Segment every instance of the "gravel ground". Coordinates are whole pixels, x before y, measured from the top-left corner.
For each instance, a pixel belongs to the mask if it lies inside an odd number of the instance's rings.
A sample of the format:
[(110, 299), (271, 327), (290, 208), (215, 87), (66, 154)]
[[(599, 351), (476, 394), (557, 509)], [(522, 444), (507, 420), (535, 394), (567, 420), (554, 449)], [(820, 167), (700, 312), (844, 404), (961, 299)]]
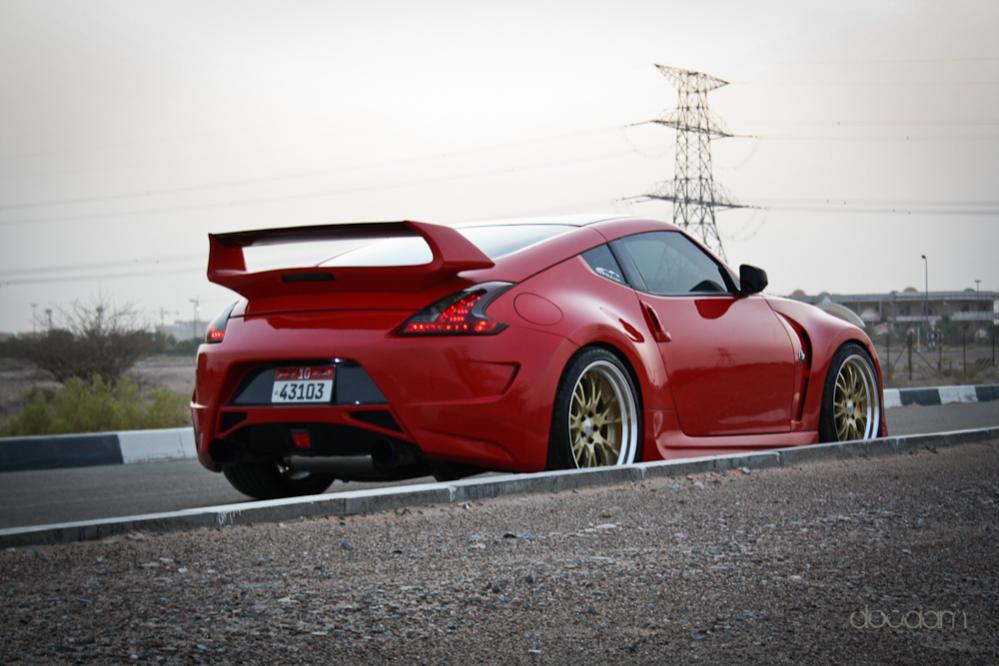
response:
[[(0, 661), (198, 663), (400, 662), (457, 663), (677, 662), (682, 663), (995, 663), (999, 656), (999, 558), (995, 542), (999, 520), (999, 441), (881, 459), (834, 461), (802, 467), (648, 481), (641, 484), (366, 516), (155, 535), (134, 534), (101, 542), (1, 551)], [(875, 628), (884, 613), (915, 628)]]

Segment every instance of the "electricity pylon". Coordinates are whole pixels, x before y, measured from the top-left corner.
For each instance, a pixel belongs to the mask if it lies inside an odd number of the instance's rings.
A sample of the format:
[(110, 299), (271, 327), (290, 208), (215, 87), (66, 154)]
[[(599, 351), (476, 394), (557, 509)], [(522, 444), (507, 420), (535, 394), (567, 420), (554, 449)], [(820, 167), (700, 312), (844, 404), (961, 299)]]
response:
[(711, 140), (733, 136), (721, 123), (710, 114), (706, 94), (729, 83), (707, 74), (656, 64), (657, 69), (673, 83), (679, 95), (676, 109), (650, 122), (674, 128), (677, 132), (675, 158), (675, 169), (672, 181), (664, 182), (656, 191), (638, 198), (673, 202), (673, 222), (702, 240), (704, 244), (725, 258), (725, 254), (715, 217), (716, 209), (745, 208), (725, 193), (713, 179), (711, 151)]

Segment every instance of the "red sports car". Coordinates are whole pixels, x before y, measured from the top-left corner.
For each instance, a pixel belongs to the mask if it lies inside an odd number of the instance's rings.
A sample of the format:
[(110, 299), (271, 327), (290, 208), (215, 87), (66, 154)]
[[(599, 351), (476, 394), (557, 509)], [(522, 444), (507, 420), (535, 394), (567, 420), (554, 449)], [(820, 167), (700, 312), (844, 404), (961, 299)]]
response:
[(589, 217), (478, 223), (451, 227), (409, 221), (275, 229), (211, 235), (208, 279), (243, 296), (213, 321), (198, 353), (196, 386), (191, 405), (199, 459), (208, 470), (221, 471), (243, 494), (263, 498), (323, 492), (332, 481), (404, 478), (428, 474), (448, 479), (483, 470), (529, 471), (596, 466), (883, 436), (882, 377), (874, 346), (862, 330), (801, 302), (761, 295), (768, 282), (763, 270), (743, 264), (737, 274), (676, 226), (657, 220)]

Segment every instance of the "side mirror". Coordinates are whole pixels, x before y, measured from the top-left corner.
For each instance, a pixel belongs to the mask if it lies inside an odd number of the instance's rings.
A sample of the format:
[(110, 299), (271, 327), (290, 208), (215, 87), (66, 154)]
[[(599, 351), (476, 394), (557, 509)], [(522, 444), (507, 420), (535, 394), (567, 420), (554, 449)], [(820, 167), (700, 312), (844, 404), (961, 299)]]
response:
[(754, 266), (744, 264), (740, 266), (740, 296), (746, 296), (760, 292), (764, 290), (768, 284), (768, 280), (766, 272), (762, 269)]

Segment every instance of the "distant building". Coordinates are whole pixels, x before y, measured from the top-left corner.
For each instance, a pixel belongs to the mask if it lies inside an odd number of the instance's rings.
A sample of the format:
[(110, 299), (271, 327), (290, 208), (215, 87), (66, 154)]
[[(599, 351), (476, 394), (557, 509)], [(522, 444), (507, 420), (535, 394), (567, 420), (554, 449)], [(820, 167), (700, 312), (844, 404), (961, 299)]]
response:
[(176, 320), (171, 324), (159, 325), (158, 330), (164, 334), (171, 336), (178, 341), (203, 337), (207, 331), (208, 322), (199, 320)]
[[(936, 327), (942, 317), (947, 316), (952, 322), (963, 323), (980, 328), (999, 324), (999, 292), (968, 289), (961, 291), (932, 291), (927, 294), (910, 288), (900, 292), (855, 294), (832, 294), (824, 292), (817, 295), (806, 295), (799, 291), (792, 294), (790, 298), (816, 305), (831, 303), (846, 307), (861, 318), (866, 325), (894, 324), (903, 326), (917, 324), (928, 319), (931, 326)], [(927, 315), (923, 315), (925, 302)]]

